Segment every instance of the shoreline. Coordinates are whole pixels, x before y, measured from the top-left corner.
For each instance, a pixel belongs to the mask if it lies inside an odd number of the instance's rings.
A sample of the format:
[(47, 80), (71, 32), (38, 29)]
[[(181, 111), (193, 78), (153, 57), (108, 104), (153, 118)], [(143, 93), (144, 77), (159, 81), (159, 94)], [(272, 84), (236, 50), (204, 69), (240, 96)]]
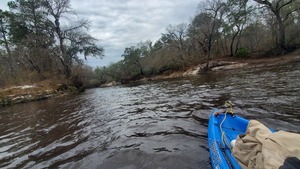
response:
[[(79, 92), (80, 91), (73, 86), (69, 86), (61, 84), (57, 84), (56, 86), (34, 84), (32, 85), (15, 86), (8, 88), (0, 89), (0, 107), (10, 106), (16, 104), (42, 100), (58, 97), (61, 97)], [(256, 69), (266, 67), (281, 65), (287, 64), (293, 62), (300, 62), (300, 51), (296, 52), (298, 53), (293, 53), (276, 57), (262, 58), (239, 59), (235, 58), (215, 58), (210, 61), (210, 71), (214, 72), (231, 70), (240, 69)], [(157, 76), (139, 79), (140, 80), (131, 81), (128, 83), (141, 82), (154, 81), (159, 80), (163, 80), (175, 78), (196, 76), (202, 73), (201, 70), (203, 70), (207, 63), (203, 63), (191, 67), (184, 71), (174, 71), (166, 75), (157, 75)], [(99, 86), (102, 87), (108, 87), (113, 86), (120, 85), (120, 83), (114, 82), (110, 82), (110, 83)]]
[[(300, 50), (299, 52), (295, 54), (291, 54), (274, 57), (264, 58), (253, 58), (247, 59), (225, 58), (217, 58), (210, 61), (210, 71), (214, 72), (231, 70), (240, 69), (253, 69), (267, 67), (282, 65), (284, 65), (293, 62), (300, 62)], [(154, 80), (161, 80), (175, 78), (192, 76), (196, 76), (202, 73), (206, 65), (206, 63), (203, 63), (189, 68), (185, 71), (175, 71), (167, 75), (160, 75), (144, 79), (139, 80), (137, 81)]]
[(62, 97), (79, 92), (76, 88), (72, 86), (68, 86), (60, 84), (55, 86), (51, 86), (34, 84), (32, 85), (14, 86), (9, 88), (1, 89), (0, 90), (0, 108), (3, 107), (9, 106), (22, 103), (26, 103), (36, 101), (44, 100), (57, 97)]

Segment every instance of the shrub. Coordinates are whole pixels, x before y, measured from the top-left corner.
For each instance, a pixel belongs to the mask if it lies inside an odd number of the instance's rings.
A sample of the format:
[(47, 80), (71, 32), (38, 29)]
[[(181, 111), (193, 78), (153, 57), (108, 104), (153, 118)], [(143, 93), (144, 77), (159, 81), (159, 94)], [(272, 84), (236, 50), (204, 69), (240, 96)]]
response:
[(236, 57), (241, 58), (246, 58), (250, 56), (250, 52), (249, 49), (245, 48), (238, 48), (237, 52), (236, 53)]

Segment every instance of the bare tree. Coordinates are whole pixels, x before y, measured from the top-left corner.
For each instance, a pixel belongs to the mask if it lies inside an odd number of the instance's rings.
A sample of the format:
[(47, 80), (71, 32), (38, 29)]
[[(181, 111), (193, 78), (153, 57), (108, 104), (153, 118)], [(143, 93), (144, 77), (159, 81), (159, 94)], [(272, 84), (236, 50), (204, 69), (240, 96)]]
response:
[[(6, 51), (7, 52), (1, 51), (0, 58), (2, 61), (3, 67), (2, 70), (3, 72), (7, 72), (5, 71), (12, 73), (14, 69), (14, 65), (10, 47), (9, 38), (9, 18), (10, 16), (9, 12), (5, 11), (2, 11), (0, 8), (0, 43), (1, 47), (3, 45)], [(3, 64), (3, 63), (7, 63), (5, 64)], [(4, 54), (5, 53), (7, 54)]]
[(212, 51), (212, 47), (214, 43), (217, 39), (217, 35), (219, 34), (219, 29), (221, 25), (222, 21), (222, 18), (224, 14), (224, 9), (226, 6), (224, 2), (220, 0), (212, 0), (208, 1), (204, 1), (203, 3), (199, 4), (200, 14), (196, 15), (191, 24), (189, 27), (189, 37), (193, 39), (201, 46), (202, 50), (206, 55), (207, 59), (206, 67), (205, 70), (209, 70), (209, 64), (211, 56)]
[(67, 77), (70, 77), (71, 73), (71, 67), (70, 69), (71, 62), (70, 58), (67, 57), (67, 54), (66, 49), (64, 45), (65, 38), (65, 34), (61, 27), (61, 25), (60, 21), (62, 17), (66, 14), (66, 15), (72, 13), (70, 5), (70, 0), (45, 0), (44, 2), (47, 9), (49, 13), (54, 19), (54, 25), (55, 31), (59, 41), (60, 53), (58, 56), (65, 70), (65, 73)]
[(167, 33), (162, 34), (162, 38), (161, 36), (162, 41), (170, 47), (174, 49), (178, 52), (178, 56), (183, 67), (184, 69), (185, 67), (185, 49), (186, 51), (185, 41), (186, 35), (187, 25), (183, 23), (175, 26), (171, 25), (169, 25), (166, 29)]
[(53, 22), (55, 32), (57, 36), (59, 44), (60, 53), (57, 54), (64, 68), (67, 79), (71, 76), (71, 69), (74, 59), (78, 61), (77, 53), (84, 53), (86, 59), (86, 55), (93, 55), (93, 56), (97, 55), (102, 57), (104, 52), (103, 48), (99, 47), (95, 44), (95, 39), (89, 35), (83, 33), (83, 28), (89, 28), (89, 20), (79, 20), (76, 24), (64, 29), (61, 24), (61, 18), (65, 18), (69, 15), (76, 15), (72, 10), (70, 4), (70, 0), (44, 0), (44, 4), (50, 15), (54, 20), (54, 24)]

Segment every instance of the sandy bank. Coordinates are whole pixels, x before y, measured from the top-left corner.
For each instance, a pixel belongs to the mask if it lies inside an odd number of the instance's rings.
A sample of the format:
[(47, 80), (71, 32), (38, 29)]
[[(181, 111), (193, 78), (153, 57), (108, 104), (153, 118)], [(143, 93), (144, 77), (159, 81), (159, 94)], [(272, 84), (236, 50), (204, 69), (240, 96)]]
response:
[[(263, 58), (245, 59), (223, 58), (221, 59), (211, 60), (210, 65), (210, 71), (223, 71), (237, 69), (249, 69), (267, 67), (287, 64), (293, 62), (300, 62), (300, 54), (296, 53), (288, 55), (287, 55), (271, 58)], [(206, 67), (206, 63), (204, 63), (192, 67), (188, 69), (185, 71), (177, 71), (172, 73), (168, 75), (161, 75), (150, 78), (149, 80), (154, 80), (167, 79), (181, 77), (191, 76), (195, 76), (199, 74), (201, 74), (202, 70)]]

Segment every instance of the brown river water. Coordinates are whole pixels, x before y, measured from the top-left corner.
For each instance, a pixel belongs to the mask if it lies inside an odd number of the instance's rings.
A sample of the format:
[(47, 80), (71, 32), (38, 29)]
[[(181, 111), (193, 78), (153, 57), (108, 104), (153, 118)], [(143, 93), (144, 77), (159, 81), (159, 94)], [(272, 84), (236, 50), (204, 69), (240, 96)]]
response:
[(299, 62), (288, 65), (265, 68), (257, 70), (234, 70), (225, 72), (209, 73), (190, 78), (182, 78), (165, 81), (160, 81), (104, 88), (90, 89), (80, 95), (52, 99), (0, 108), (0, 168), (44, 168), (133, 169), (187, 169), (210, 168), (209, 155), (207, 147), (207, 131), (208, 119), (212, 109), (223, 105), (224, 101), (231, 100), (234, 104), (234, 110), (238, 114), (251, 119), (257, 119), (273, 129), (300, 132), (300, 69)]

